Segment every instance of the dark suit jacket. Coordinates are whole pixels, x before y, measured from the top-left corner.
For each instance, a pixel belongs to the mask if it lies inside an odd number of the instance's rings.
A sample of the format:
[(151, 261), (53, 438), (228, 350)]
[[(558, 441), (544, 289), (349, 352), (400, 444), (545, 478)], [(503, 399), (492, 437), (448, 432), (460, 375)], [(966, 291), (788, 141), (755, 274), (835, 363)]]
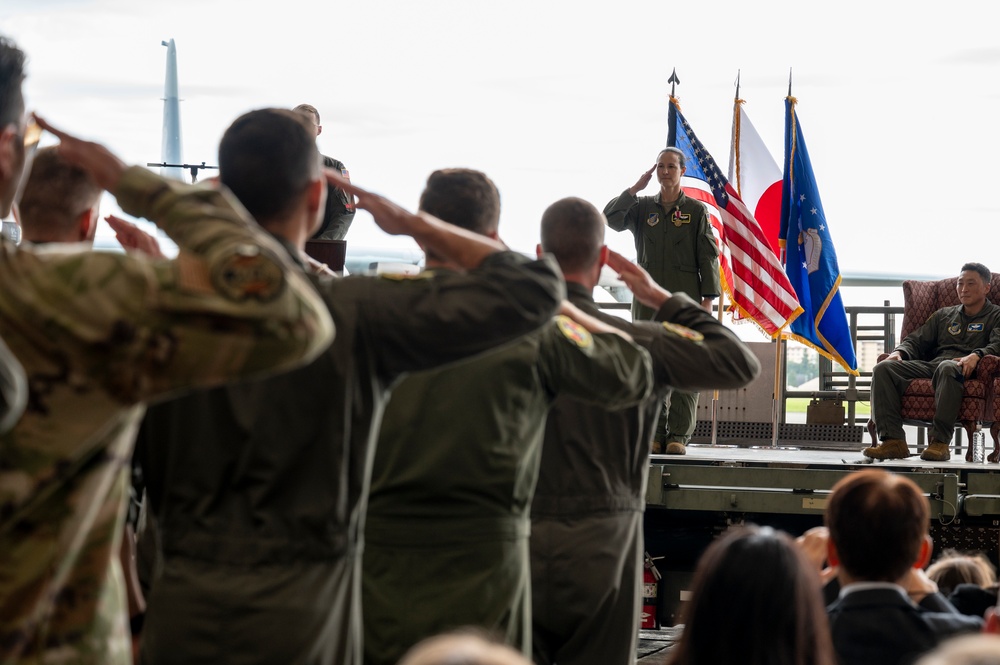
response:
[(912, 604), (902, 589), (885, 587), (854, 591), (834, 601), (827, 609), (830, 622), (833, 643), (840, 665), (906, 665), (933, 648), (942, 640), (953, 635), (981, 631), (983, 623), (981, 619), (963, 615), (956, 611), (940, 612), (932, 611)]

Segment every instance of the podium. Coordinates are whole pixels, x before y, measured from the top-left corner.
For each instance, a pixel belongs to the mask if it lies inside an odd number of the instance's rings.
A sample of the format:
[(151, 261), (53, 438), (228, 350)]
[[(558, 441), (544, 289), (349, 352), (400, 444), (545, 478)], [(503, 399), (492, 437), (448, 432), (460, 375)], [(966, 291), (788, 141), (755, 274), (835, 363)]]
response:
[(325, 264), (332, 270), (339, 273), (343, 273), (346, 256), (346, 240), (328, 240), (316, 239), (305, 242), (305, 251), (309, 256), (318, 261)]

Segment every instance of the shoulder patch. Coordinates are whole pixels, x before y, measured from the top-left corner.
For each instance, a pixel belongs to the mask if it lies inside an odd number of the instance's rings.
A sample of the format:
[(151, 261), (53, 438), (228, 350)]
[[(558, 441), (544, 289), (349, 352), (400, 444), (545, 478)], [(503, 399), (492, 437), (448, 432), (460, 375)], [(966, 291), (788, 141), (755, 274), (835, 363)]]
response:
[(556, 320), (557, 326), (561, 333), (568, 339), (581, 348), (585, 349), (590, 348), (593, 344), (593, 339), (590, 332), (573, 320), (564, 315), (557, 315)]
[(681, 325), (668, 322), (662, 322), (662, 326), (669, 332), (673, 334), (687, 339), (693, 342), (699, 343), (703, 341), (704, 337), (702, 333)]
[(215, 288), (226, 298), (235, 301), (256, 300), (262, 302), (272, 301), (280, 295), (285, 286), (285, 276), (282, 268), (276, 257), (266, 250), (257, 246), (246, 244), (236, 248), (228, 255), (219, 260), (211, 269), (211, 281)]

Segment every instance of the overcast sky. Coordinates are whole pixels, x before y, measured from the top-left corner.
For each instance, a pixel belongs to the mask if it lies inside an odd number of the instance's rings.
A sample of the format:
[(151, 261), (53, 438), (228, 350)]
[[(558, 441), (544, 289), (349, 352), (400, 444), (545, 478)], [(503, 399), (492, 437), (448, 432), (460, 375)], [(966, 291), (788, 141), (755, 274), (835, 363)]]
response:
[[(1, 0), (0, 29), (29, 53), (28, 106), (64, 128), (109, 145), (127, 161), (142, 164), (160, 159), (165, 40), (175, 38), (178, 52), (185, 161), (215, 163), (218, 138), (236, 115), (253, 108), (313, 103), (323, 115), (322, 151), (345, 162), (354, 181), (413, 208), (428, 172), (446, 166), (481, 168), (497, 182), (503, 201), (501, 235), (515, 250), (533, 250), (539, 217), (547, 205), (564, 195), (582, 196), (601, 208), (649, 167), (666, 139), (668, 76), (676, 66), (682, 111), (723, 169), (728, 162), (736, 71), (742, 70), (742, 96), (751, 119), (779, 162), (783, 151), (783, 104), (791, 68), (799, 115), (842, 270), (953, 275), (964, 261), (978, 259), (997, 271), (997, 111), (1000, 54), (989, 2), (795, 2), (649, 2), (414, 0), (236, 2), (232, 0)], [(378, 232), (367, 213), (359, 213), (347, 241), (356, 245), (406, 244)], [(608, 244), (634, 257), (630, 235), (608, 232)]]

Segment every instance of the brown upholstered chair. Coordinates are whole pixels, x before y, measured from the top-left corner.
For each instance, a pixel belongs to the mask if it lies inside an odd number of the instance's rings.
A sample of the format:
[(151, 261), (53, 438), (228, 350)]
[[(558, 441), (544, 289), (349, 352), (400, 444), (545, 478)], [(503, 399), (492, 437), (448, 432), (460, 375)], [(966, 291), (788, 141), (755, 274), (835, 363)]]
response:
[[(1000, 391), (1000, 360), (999, 356), (985, 356), (978, 364), (972, 376), (965, 381), (964, 394), (957, 421), (967, 433), (970, 444), (965, 460), (972, 461), (972, 435), (986, 422), (993, 422), (994, 452), (988, 457), (992, 463), (1000, 458), (997, 441), (1000, 434)], [(906, 280), (902, 284), (904, 300), (904, 311), (900, 340), (924, 324), (937, 309), (958, 304), (957, 277), (933, 281)], [(934, 397), (931, 378), (912, 380), (903, 395), (901, 415), (905, 424), (929, 426), (935, 414)], [(991, 286), (987, 297), (992, 303), (1000, 305), (1000, 274), (992, 273)], [(874, 420), (869, 420), (868, 427), (874, 446), (878, 444)], [(882, 353), (877, 360), (882, 361), (889, 353)], [(956, 452), (961, 453), (961, 446), (957, 445)]]

